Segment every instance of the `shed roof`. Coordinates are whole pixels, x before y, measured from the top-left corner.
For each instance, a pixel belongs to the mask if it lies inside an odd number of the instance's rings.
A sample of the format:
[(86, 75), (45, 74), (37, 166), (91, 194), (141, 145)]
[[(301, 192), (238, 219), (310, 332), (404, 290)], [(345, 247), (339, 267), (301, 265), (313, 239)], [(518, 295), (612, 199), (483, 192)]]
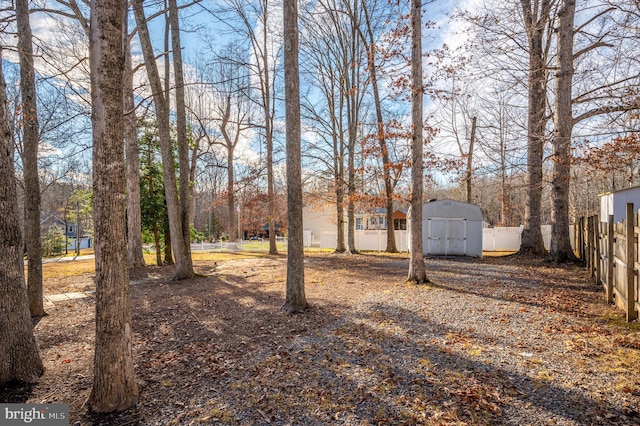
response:
[(429, 202), (423, 205), (423, 220), (431, 218), (463, 218), (469, 220), (482, 222), (483, 218), (481, 209), (476, 205), (447, 199)]

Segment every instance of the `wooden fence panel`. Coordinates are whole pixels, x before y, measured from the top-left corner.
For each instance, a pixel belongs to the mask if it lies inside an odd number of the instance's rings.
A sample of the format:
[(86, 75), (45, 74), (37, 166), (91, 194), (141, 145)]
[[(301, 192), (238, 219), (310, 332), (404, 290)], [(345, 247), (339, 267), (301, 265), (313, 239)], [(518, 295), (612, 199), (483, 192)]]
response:
[(627, 321), (632, 321), (637, 318), (640, 311), (640, 209), (635, 213), (631, 202), (627, 206), (627, 219), (614, 224), (614, 216), (609, 214), (607, 222), (600, 222), (598, 215), (587, 218), (581, 218), (578, 224), (578, 231), (577, 242), (582, 242), (576, 248), (576, 252), (580, 254), (591, 276), (595, 275), (597, 283), (604, 288), (607, 302), (612, 303), (625, 312)]

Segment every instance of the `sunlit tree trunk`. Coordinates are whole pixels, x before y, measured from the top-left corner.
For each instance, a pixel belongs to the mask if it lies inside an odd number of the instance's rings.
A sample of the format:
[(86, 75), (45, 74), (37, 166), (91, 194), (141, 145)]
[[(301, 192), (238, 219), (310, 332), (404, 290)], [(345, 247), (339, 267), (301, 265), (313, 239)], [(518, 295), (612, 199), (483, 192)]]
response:
[(558, 11), (557, 46), (557, 67), (555, 81), (554, 133), (553, 140), (553, 173), (552, 190), (553, 196), (552, 227), (552, 236), (548, 260), (555, 262), (578, 261), (572, 249), (569, 232), (569, 194), (570, 188), (571, 154), (570, 149), (573, 124), (572, 101), (573, 61), (573, 47), (575, 4), (575, 0), (563, 0)]
[(546, 59), (547, 55), (544, 42), (544, 35), (548, 27), (550, 11), (550, 0), (542, 0), (532, 5), (530, 0), (521, 0), (525, 28), (527, 32), (529, 52), (528, 97), (528, 137), (527, 172), (527, 201), (525, 209), (525, 222), (522, 234), (522, 242), (519, 253), (524, 255), (541, 256), (545, 254), (545, 250), (541, 230), (541, 204), (543, 180), (542, 163), (546, 124), (546, 108), (547, 80)]
[(191, 259), (191, 250), (190, 243), (191, 237), (190, 232), (191, 224), (192, 196), (190, 175), (189, 150), (187, 135), (185, 96), (183, 65), (180, 35), (180, 31), (178, 9), (176, 0), (169, 0), (169, 18), (171, 30), (171, 41), (174, 71), (176, 102), (176, 120), (178, 153), (179, 163), (179, 191), (180, 213), (182, 224), (184, 251), (187, 257)]
[(93, 170), (96, 296), (96, 330), (93, 385), (88, 404), (94, 412), (109, 412), (123, 410), (135, 404), (138, 398), (138, 391), (134, 374), (132, 351), (131, 305), (129, 287), (126, 239), (125, 198), (124, 126), (123, 107), (124, 25), (126, 2), (122, 0), (92, 1), (91, 8), (90, 55), (93, 149)]
[(27, 251), (28, 274), (27, 286), (31, 316), (37, 317), (45, 315), (43, 300), (42, 275), (42, 248), (40, 226), (41, 199), (38, 170), (39, 127), (37, 115), (36, 89), (31, 27), (30, 25), (28, 0), (16, 0), (16, 14), (18, 42), (18, 52), (20, 67), (21, 113), (21, 123), (23, 130), (23, 157), (25, 201), (25, 240)]
[(288, 245), (286, 299), (283, 308), (288, 314), (300, 312), (306, 309), (308, 305), (306, 300), (304, 282), (304, 257), (302, 212), (301, 143), (300, 98), (298, 51), (298, 23), (297, 0), (283, 0), (284, 52), (285, 84), (286, 138), (287, 205), (288, 213)]
[(465, 175), (466, 195), (467, 203), (471, 204), (473, 202), (472, 193), (473, 162), (474, 149), (476, 133), (477, 121), (477, 117), (474, 116), (472, 119), (472, 124), (471, 135), (469, 141), (469, 148), (467, 156), (467, 161)]
[(145, 266), (142, 242), (140, 179), (139, 150), (137, 130), (137, 118), (135, 110), (133, 79), (130, 45), (128, 38), (124, 45), (125, 53), (125, 60), (123, 76), (124, 98), (124, 114), (126, 161), (127, 195), (127, 228), (128, 250), (128, 263), (131, 268), (140, 268)]
[(142, 0), (136, 0), (132, 2), (138, 30), (138, 34), (144, 57), (146, 70), (152, 90), (157, 120), (163, 167), (163, 173), (172, 249), (176, 266), (174, 279), (187, 279), (194, 276), (193, 266), (191, 258), (187, 251), (183, 233), (182, 218), (177, 188), (175, 164), (171, 140), (169, 116), (169, 106), (162, 85), (155, 59), (144, 12)]
[(411, 11), (411, 38), (412, 42), (411, 57), (412, 101), (412, 153), (411, 196), (411, 224), (409, 232), (411, 233), (410, 261), (407, 281), (418, 283), (428, 283), (426, 274), (423, 255), (422, 225), (423, 189), (423, 98), (422, 65), (422, 0), (412, 0)]
[(387, 235), (386, 252), (395, 253), (398, 251), (396, 246), (394, 225), (393, 220), (393, 202), (394, 188), (391, 176), (391, 163), (386, 139), (384, 121), (382, 113), (382, 107), (378, 85), (377, 71), (375, 57), (375, 43), (368, 10), (365, 5), (364, 12), (367, 27), (367, 36), (361, 35), (366, 47), (368, 68), (370, 76), (377, 122), (377, 135), (383, 167), (383, 177), (385, 189), (385, 199), (387, 230)]
[[(0, 352), (0, 385), (14, 380), (30, 383), (35, 382), (43, 374), (44, 370), (35, 340), (24, 278), (24, 271), (22, 239), (19, 223), (19, 217), (13, 153), (13, 139), (9, 128), (6, 95), (6, 87), (2, 67), (0, 67), (0, 183), (0, 224), (0, 290), (0, 341), (2, 345)], [(0, 64), (2, 61), (2, 51), (0, 47)]]

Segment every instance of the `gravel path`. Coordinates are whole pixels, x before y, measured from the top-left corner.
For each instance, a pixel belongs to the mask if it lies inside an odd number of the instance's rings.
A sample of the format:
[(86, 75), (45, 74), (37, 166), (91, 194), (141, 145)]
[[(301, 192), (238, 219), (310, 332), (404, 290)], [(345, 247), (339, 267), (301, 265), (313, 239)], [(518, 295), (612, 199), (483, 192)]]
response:
[(430, 285), (418, 286), (403, 283), (409, 265), (406, 256), (379, 256), (311, 255), (305, 259), (306, 294), (312, 308), (303, 315), (287, 316), (279, 309), (284, 299), (286, 258), (281, 256), (197, 263), (197, 271), (204, 275), (190, 281), (170, 281), (171, 268), (150, 268), (138, 271), (132, 288), (135, 367), (140, 386), (140, 402), (128, 412), (98, 416), (87, 414), (84, 404), (90, 390), (93, 353), (93, 298), (59, 303), (35, 328), (47, 371), (37, 386), (23, 389), (0, 389), (0, 401), (70, 403), (72, 425), (172, 425), (207, 424), (230, 425), (450, 425), (640, 425), (640, 323), (625, 324), (621, 312), (604, 303), (602, 290), (578, 267), (549, 267), (531, 260), (520, 266), (515, 259), (426, 259)]

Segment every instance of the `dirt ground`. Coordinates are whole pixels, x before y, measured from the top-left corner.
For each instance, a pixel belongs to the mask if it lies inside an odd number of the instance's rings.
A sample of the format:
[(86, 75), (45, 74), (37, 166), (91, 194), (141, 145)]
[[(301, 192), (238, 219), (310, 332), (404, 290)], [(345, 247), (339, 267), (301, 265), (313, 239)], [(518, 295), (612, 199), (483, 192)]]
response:
[[(34, 328), (47, 372), (35, 386), (0, 388), (0, 402), (69, 403), (72, 424), (91, 425), (217, 424), (233, 425), (512, 424), (640, 424), (640, 324), (622, 322), (622, 313), (604, 303), (602, 290), (578, 266), (550, 267), (532, 260), (521, 266), (514, 258), (460, 259), (426, 259), (431, 284), (423, 287), (403, 283), (409, 264), (406, 256), (314, 254), (306, 257), (306, 296), (312, 307), (302, 315), (287, 316), (280, 309), (284, 300), (286, 257), (253, 256), (217, 261), (195, 261), (198, 279), (171, 282), (172, 267), (151, 267), (131, 272), (135, 368), (140, 391), (139, 404), (124, 413), (97, 416), (88, 412), (85, 404), (91, 389), (95, 307), (93, 297), (55, 304)], [(49, 278), (45, 283), (45, 294), (93, 289), (93, 275), (88, 272), (80, 276)]]

